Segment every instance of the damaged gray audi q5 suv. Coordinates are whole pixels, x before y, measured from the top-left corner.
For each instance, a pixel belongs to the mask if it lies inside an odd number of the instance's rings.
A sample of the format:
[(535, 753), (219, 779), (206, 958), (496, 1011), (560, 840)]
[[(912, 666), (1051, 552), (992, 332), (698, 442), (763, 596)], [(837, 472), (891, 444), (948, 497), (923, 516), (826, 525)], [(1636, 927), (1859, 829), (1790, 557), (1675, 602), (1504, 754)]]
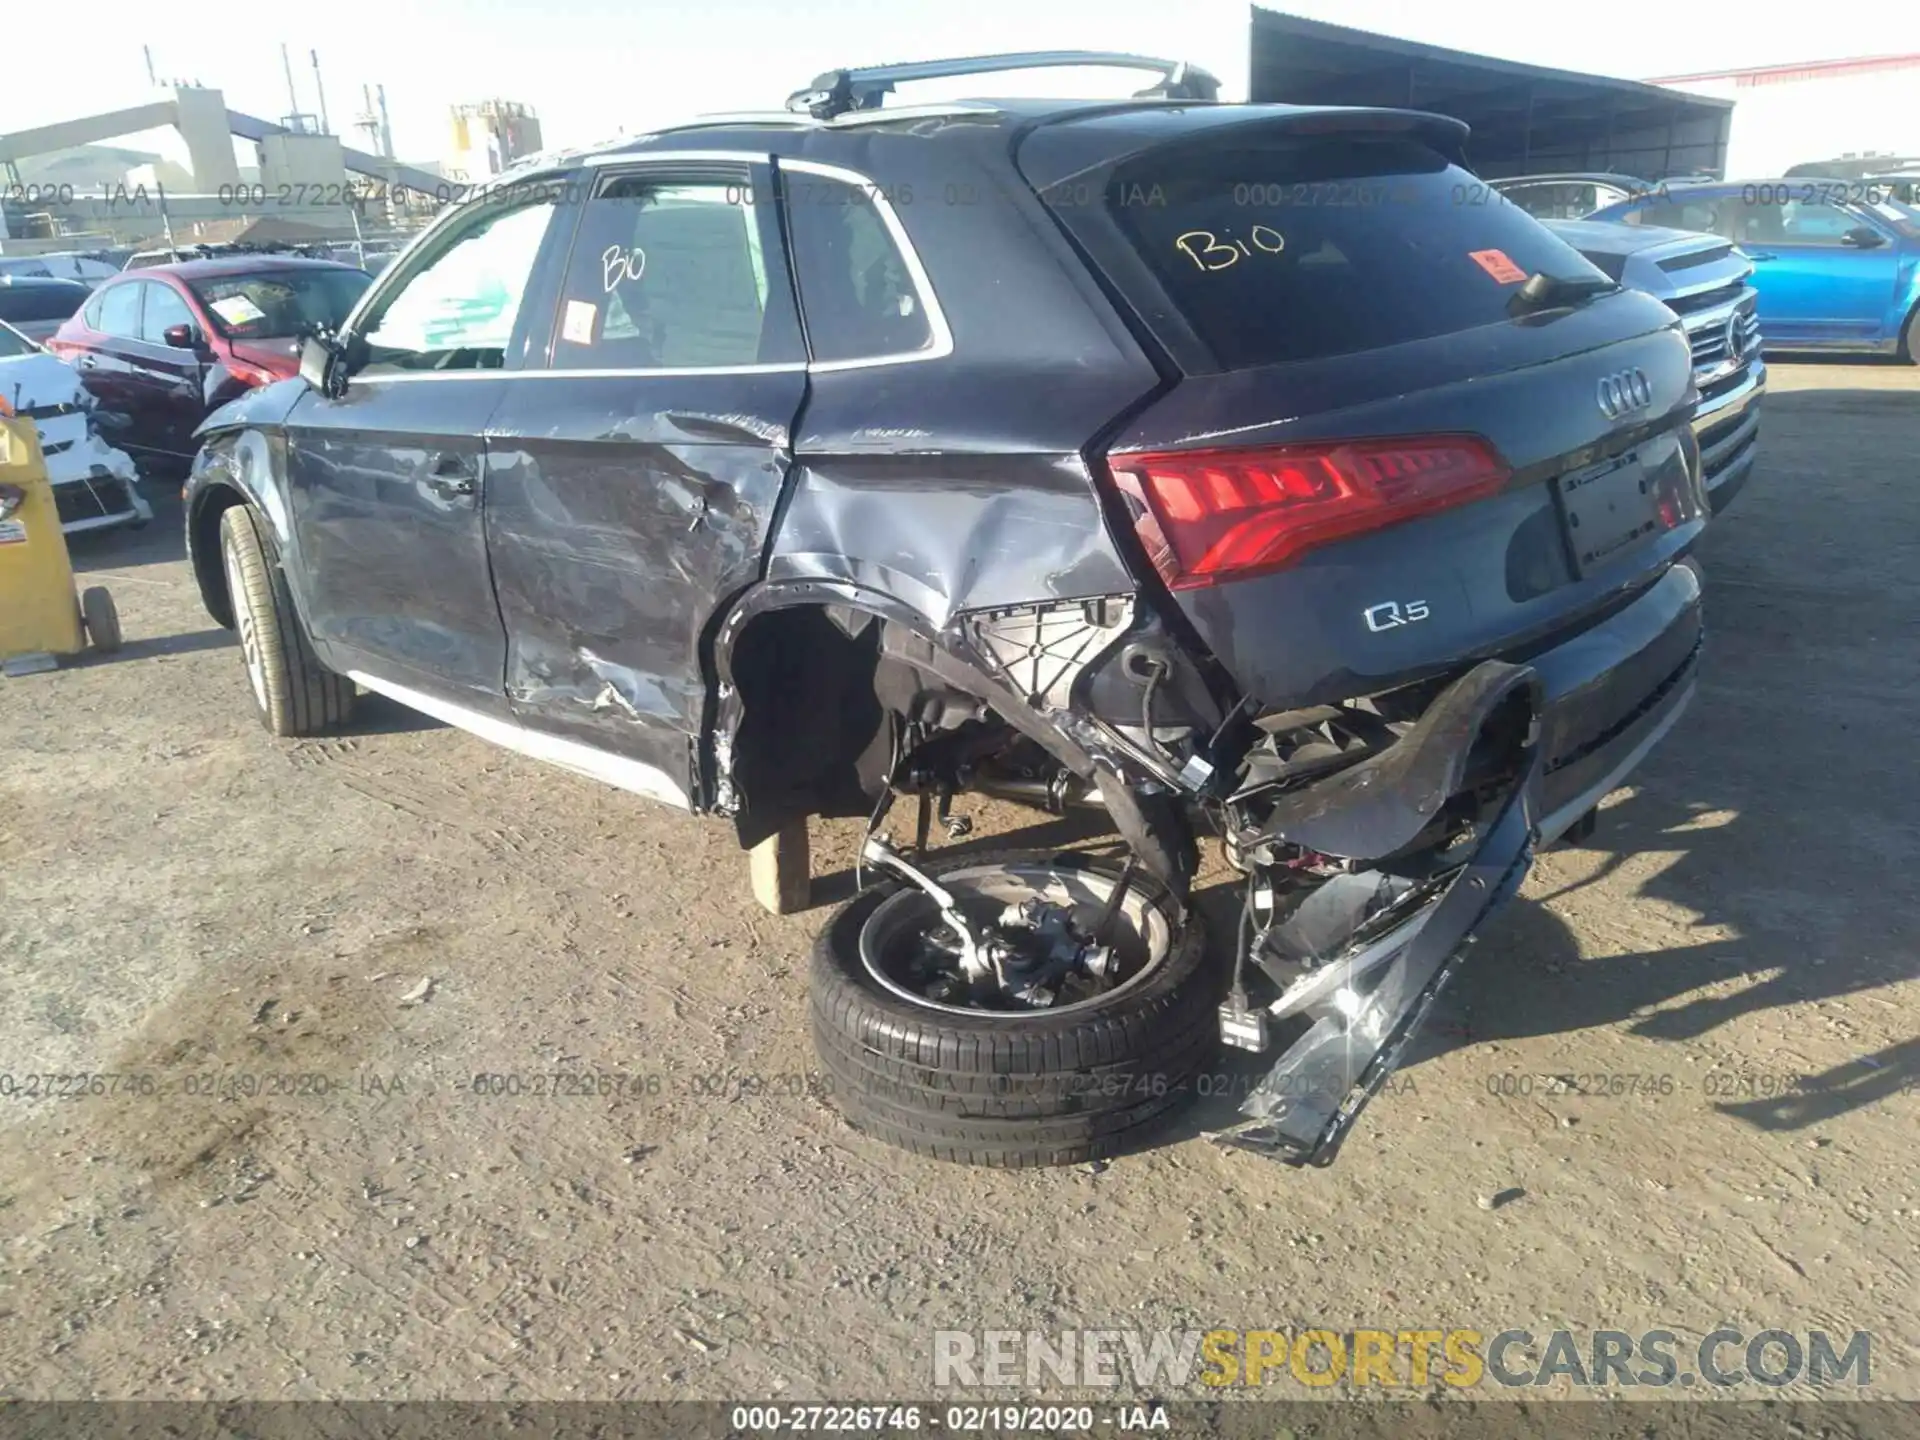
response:
[[(1182, 65), (1077, 52), (830, 73), (776, 113), (715, 120), (529, 163), (452, 208), (379, 277), (339, 333), (307, 342), (301, 377), (257, 390), (209, 419), (188, 493), (188, 543), (210, 613), (239, 632), (255, 702), (275, 735), (305, 735), (348, 720), (357, 686), (612, 784), (729, 821), (760, 854), (814, 816), (870, 816), (862, 891), (828, 920), (812, 966), (812, 1029), (852, 1124), (922, 1154), (995, 1165), (1072, 1162), (1140, 1143), (1226, 1042), (1274, 1055), (1230, 1140), (1302, 1163), (1328, 1160), (1487, 916), (1523, 880), (1535, 848), (1582, 828), (1688, 702), (1701, 644), (1700, 581), (1685, 555), (1705, 523), (1688, 340), (1657, 300), (1622, 288), (1514, 206), (1464, 206), (1463, 125), (1403, 110), (1217, 104), (1212, 78)], [(1104, 810), (1127, 845), (1125, 863), (1051, 851), (927, 852), (929, 815), (961, 792)], [(1161, 71), (1151, 90), (1118, 102), (985, 101), (884, 108), (896, 81), (1044, 64), (1120, 61)], [(1211, 953), (1190, 903), (1200, 836), (1217, 837), (1245, 888), (1237, 943)], [(878, 829), (896, 795), (915, 798), (921, 844), (895, 848)]]

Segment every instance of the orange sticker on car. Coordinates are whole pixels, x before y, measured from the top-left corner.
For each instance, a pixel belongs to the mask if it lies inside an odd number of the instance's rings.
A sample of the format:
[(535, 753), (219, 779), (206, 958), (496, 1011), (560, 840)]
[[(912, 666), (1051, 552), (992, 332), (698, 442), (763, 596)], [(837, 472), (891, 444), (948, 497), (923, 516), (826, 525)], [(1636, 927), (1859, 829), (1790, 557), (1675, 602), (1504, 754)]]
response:
[(1498, 282), (1504, 284), (1524, 282), (1527, 274), (1511, 260), (1501, 249), (1490, 249), (1470, 252), (1469, 257)]

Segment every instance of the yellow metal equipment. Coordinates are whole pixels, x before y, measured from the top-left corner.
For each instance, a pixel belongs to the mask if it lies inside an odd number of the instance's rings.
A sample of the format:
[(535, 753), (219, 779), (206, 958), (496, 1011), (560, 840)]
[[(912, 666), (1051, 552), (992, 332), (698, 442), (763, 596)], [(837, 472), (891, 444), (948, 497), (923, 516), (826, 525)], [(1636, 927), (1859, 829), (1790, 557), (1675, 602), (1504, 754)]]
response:
[(108, 653), (119, 648), (120, 631), (111, 596), (104, 587), (89, 587), (76, 605), (70, 560), (33, 420), (13, 415), (0, 400), (0, 662), (9, 676), (52, 667), (57, 656), (80, 653), (89, 638), (95, 649)]

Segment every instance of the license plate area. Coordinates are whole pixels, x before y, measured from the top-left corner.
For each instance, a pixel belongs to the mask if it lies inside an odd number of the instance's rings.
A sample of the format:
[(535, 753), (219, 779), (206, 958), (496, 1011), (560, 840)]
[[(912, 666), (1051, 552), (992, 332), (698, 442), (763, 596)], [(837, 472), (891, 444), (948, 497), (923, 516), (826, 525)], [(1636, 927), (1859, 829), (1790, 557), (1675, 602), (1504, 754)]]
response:
[(1584, 577), (1605, 566), (1661, 529), (1657, 488), (1638, 452), (1556, 480), (1563, 529), (1577, 576)]

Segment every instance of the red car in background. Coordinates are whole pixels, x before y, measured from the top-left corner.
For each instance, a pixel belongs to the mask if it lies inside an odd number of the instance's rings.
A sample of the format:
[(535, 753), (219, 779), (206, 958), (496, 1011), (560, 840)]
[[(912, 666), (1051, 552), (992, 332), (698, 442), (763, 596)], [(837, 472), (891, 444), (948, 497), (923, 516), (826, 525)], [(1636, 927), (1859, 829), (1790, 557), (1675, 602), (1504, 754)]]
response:
[(337, 329), (372, 280), (367, 273), (350, 265), (285, 256), (247, 256), (189, 261), (125, 272), (96, 289), (86, 304), (45, 343), (45, 348), (74, 364), (97, 403), (96, 420), (105, 436), (150, 468), (178, 471), (190, 463), (196, 448), (192, 435), (206, 415), (247, 389), (297, 375), (300, 337), (316, 331)]

